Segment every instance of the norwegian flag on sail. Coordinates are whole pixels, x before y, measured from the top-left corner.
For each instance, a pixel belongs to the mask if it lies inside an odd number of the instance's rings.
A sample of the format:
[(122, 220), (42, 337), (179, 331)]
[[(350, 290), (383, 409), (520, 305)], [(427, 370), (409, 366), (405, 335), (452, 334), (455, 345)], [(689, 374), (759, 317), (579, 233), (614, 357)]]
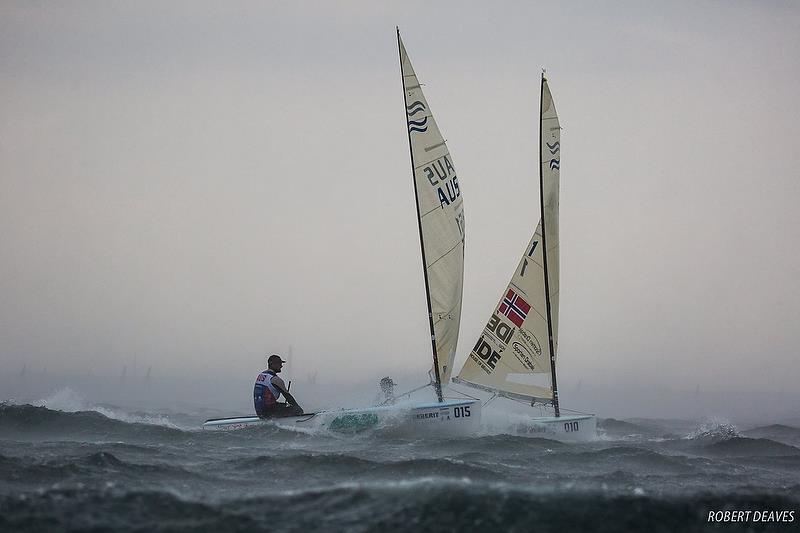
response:
[(521, 327), (531, 307), (525, 300), (511, 289), (509, 289), (499, 307), (499, 312), (508, 317), (517, 327)]

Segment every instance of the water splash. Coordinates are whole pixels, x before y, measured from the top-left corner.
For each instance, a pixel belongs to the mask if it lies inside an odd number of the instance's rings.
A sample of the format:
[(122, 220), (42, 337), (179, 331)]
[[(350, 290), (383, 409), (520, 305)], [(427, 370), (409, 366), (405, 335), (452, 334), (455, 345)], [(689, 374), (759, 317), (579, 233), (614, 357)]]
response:
[(692, 440), (708, 439), (719, 440), (726, 440), (738, 437), (742, 437), (737, 427), (727, 419), (717, 418), (713, 418), (704, 422), (695, 430), (686, 435), (683, 439)]

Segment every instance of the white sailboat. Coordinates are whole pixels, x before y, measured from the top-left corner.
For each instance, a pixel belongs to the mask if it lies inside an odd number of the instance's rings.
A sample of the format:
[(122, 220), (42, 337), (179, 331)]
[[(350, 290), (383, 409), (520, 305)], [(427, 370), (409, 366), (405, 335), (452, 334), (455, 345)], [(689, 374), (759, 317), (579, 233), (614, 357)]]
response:
[(540, 198), (541, 218), (505, 291), (454, 383), (462, 384), (493, 393), (492, 399), (502, 397), (536, 405), (553, 406), (554, 416), (517, 419), (512, 432), (567, 440), (587, 440), (596, 436), (596, 416), (587, 414), (562, 415), (559, 403), (556, 370), (558, 343), (560, 274), (559, 269), (559, 189), (561, 153), (560, 127), (555, 107), (547, 81), (543, 73), (541, 85), (540, 122)]
[(464, 257), (464, 224), (463, 201), (452, 158), (431, 111), (401, 39), (398, 28), (397, 35), (401, 69), (407, 130), (412, 169), (432, 350), (433, 368), (430, 374), (437, 401), (417, 402), (352, 409), (323, 411), (300, 416), (266, 420), (254, 416), (225, 418), (205, 421), (204, 429), (234, 429), (270, 422), (301, 425), (320, 424), (329, 429), (351, 431), (376, 426), (388, 420), (392, 426), (409, 425), (427, 432), (470, 433), (478, 429), (481, 403), (474, 399), (444, 399), (441, 385), (449, 382), (457, 344), (461, 315)]

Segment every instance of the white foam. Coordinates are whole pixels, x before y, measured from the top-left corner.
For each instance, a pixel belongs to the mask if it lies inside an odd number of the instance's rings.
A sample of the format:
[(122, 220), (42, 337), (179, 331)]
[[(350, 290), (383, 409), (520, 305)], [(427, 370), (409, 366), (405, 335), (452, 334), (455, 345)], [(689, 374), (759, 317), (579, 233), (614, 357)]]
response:
[(128, 423), (136, 423), (154, 425), (178, 429), (180, 428), (163, 415), (134, 415), (106, 407), (90, 405), (81, 395), (67, 387), (58, 390), (49, 396), (32, 402), (31, 405), (57, 411), (66, 412), (93, 411), (101, 414), (111, 419), (117, 420)]
[(718, 438), (727, 439), (741, 436), (737, 427), (727, 419), (714, 417), (705, 421), (695, 430), (686, 435), (683, 439), (714, 438)]

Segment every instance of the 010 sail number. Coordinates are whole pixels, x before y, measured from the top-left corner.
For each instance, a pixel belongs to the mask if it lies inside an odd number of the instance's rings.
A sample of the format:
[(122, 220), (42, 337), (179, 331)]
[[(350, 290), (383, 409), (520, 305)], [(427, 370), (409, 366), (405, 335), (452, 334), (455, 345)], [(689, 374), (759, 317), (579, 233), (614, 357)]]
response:
[(566, 422), (564, 425), (565, 432), (572, 432), (579, 431), (579, 423), (578, 421), (575, 421), (571, 422)]

